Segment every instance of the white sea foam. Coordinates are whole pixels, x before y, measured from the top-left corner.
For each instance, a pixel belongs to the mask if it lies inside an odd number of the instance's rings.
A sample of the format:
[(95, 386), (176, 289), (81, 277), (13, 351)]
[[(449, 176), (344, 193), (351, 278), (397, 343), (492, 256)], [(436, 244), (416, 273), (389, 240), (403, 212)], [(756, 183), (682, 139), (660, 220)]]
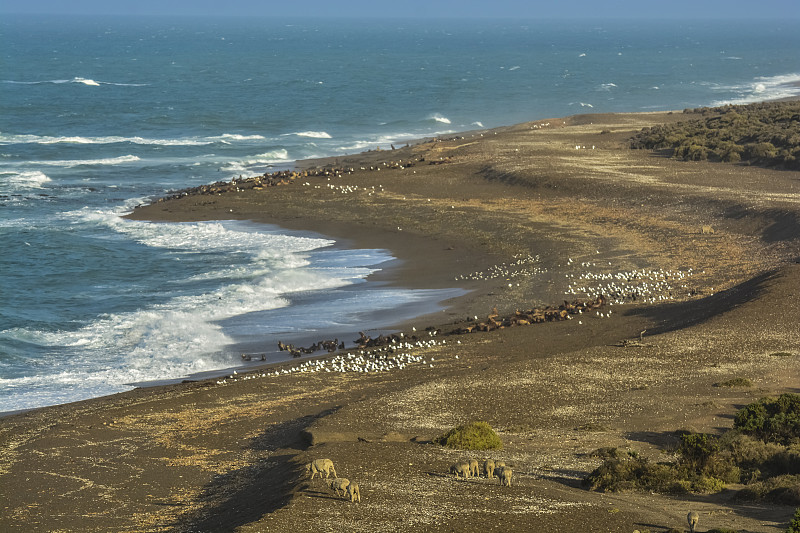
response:
[(478, 128), (484, 128), (484, 127), (483, 123), (479, 121), (475, 121), (470, 124), (473, 125), (480, 127)]
[(519, 70), (521, 67), (517, 65), (515, 66), (513, 66), (508, 69), (510, 71), (512, 71)]
[(65, 219), (94, 226), (102, 225), (147, 246), (163, 249), (189, 260), (184, 254), (236, 254), (238, 259), (181, 281), (182, 289), (196, 281), (219, 280), (215, 288), (194, 294), (176, 295), (161, 303), (148, 305), (137, 310), (103, 315), (74, 331), (42, 331), (20, 328), (0, 332), (0, 337), (17, 340), (65, 354), (23, 377), (0, 379), (0, 411), (27, 408), (108, 394), (130, 389), (130, 383), (166, 379), (178, 379), (191, 374), (223, 368), (235, 362), (226, 349), (233, 341), (219, 323), (234, 316), (288, 306), (291, 293), (341, 287), (365, 278), (374, 268), (343, 264), (310, 269), (307, 253), (333, 243), (327, 239), (285, 235), (268, 231), (259, 231), (252, 225), (236, 222), (210, 222), (171, 224), (131, 221), (119, 218), (115, 212), (85, 208), (63, 214)]
[[(249, 231), (244, 225), (234, 222), (160, 223), (131, 221), (119, 217), (129, 209), (125, 206), (112, 210), (102, 210), (86, 208), (64, 213), (64, 218), (105, 226), (147, 246), (151, 247), (191, 252), (221, 251), (226, 253), (239, 252), (247, 253), (260, 260), (276, 261), (284, 257), (294, 260), (296, 254), (331, 245), (334, 241), (318, 238), (285, 235), (264, 231)], [(292, 263), (293, 267), (299, 265)]]
[(192, 137), (168, 139), (162, 139), (137, 136), (98, 136), (94, 137), (80, 136), (42, 136), (27, 134), (18, 135), (14, 134), (0, 133), (0, 145), (25, 144), (106, 144), (128, 143), (142, 145), (173, 146), (200, 146), (218, 143), (232, 144), (236, 142), (257, 141), (265, 140), (265, 136), (255, 135), (222, 134), (218, 136), (202, 137)]
[[(341, 153), (346, 153), (359, 152), (364, 150), (377, 148), (384, 149), (391, 149), (392, 145), (397, 145), (405, 141), (418, 138), (422, 135), (418, 133), (399, 133), (384, 135), (377, 135), (371, 138), (354, 141), (348, 144), (337, 146), (335, 150)], [(446, 132), (433, 132), (425, 135), (439, 135)], [(318, 157), (325, 157), (321, 153)]]
[(53, 181), (41, 171), (24, 171), (20, 172), (6, 171), (0, 171), (0, 192), (9, 192), (30, 189), (35, 189), (42, 188), (43, 184)]
[(80, 77), (75, 77), (77, 78), (73, 78), (72, 82), (77, 83), (81, 83), (85, 85), (94, 86), (100, 86), (100, 84), (92, 79), (88, 79)]
[(288, 163), (292, 161), (286, 149), (276, 149), (241, 160), (233, 161), (228, 162), (220, 168), (221, 171), (237, 175), (241, 173), (245, 173), (257, 171), (263, 171), (264, 167), (275, 164)]
[(722, 85), (706, 84), (716, 91), (721, 92), (735, 93), (736, 97), (715, 101), (711, 105), (739, 104), (793, 97), (800, 95), (800, 73), (789, 74), (767, 77), (757, 77), (750, 81), (736, 85)]
[(33, 161), (26, 163), (37, 166), (46, 166), (65, 167), (67, 168), (79, 166), (101, 166), (118, 165), (140, 161), (139, 157), (132, 155), (127, 155), (111, 158), (92, 159), (80, 160), (47, 160)]
[(21, 85), (60, 84), (72, 83), (81, 84), (89, 86), (99, 86), (103, 85), (129, 87), (137, 87), (148, 86), (151, 84), (145, 83), (125, 83), (98, 81), (89, 78), (77, 77), (70, 79), (61, 79), (43, 80), (29, 81), (7, 80), (2, 80), (2, 83)]
[(300, 132), (295, 132), (281, 135), (284, 136), (289, 136), (294, 135), (294, 136), (314, 138), (325, 139), (329, 139), (333, 137), (330, 134), (324, 131), (302, 131)]
[(207, 138), (214, 141), (218, 140), (227, 141), (242, 141), (263, 140), (266, 138), (261, 135), (253, 135), (231, 134), (226, 133), (219, 136), (213, 137)]
[(446, 117), (445, 117), (440, 114), (436, 113), (428, 117), (428, 120), (433, 120), (440, 123), (447, 124), (451, 124), (451, 120)]

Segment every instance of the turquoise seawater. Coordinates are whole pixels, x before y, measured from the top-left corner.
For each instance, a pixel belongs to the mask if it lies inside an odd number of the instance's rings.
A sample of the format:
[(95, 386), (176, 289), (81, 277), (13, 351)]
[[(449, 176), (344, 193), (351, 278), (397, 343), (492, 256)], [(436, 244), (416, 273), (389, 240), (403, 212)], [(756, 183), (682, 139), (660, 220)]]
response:
[(346, 153), (427, 136), (588, 112), (653, 111), (762, 100), (800, 94), (800, 32), (785, 22), (435, 21), (87, 18), (14, 17), (0, 22), (0, 412), (65, 402), (127, 390), (133, 383), (182, 377), (237, 365), (242, 342), (272, 351), (277, 341), (362, 329), (372, 311), (403, 309), (412, 317), (453, 292), (391, 289), (364, 280), (391, 257), (386, 250), (345, 250), (323, 236), (293, 234), (277, 228), (228, 221), (184, 224), (135, 223), (119, 218), (135, 205), (172, 190), (290, 166), (297, 159)]

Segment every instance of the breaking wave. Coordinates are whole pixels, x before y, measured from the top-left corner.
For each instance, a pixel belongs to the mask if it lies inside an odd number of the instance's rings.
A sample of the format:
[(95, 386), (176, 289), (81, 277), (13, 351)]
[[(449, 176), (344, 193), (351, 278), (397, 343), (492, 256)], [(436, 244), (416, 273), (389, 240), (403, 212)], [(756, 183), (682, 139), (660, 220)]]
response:
[(91, 159), (81, 160), (54, 160), (50, 161), (44, 160), (30, 162), (31, 164), (45, 166), (63, 167), (67, 168), (79, 166), (99, 166), (118, 165), (140, 161), (139, 157), (132, 155), (126, 155), (112, 158)]
[(3, 83), (21, 85), (30, 85), (53, 84), (57, 85), (70, 83), (81, 84), (88, 86), (96, 86), (107, 85), (112, 86), (135, 87), (149, 86), (151, 84), (141, 83), (122, 83), (98, 81), (90, 78), (79, 77), (75, 77), (71, 79), (57, 79), (49, 80), (29, 81), (3, 80)]
[(8, 193), (21, 190), (42, 188), (43, 184), (53, 181), (41, 171), (24, 171), (20, 172), (6, 171), (0, 171), (0, 192)]
[(444, 116), (440, 114), (436, 113), (428, 117), (428, 120), (432, 120), (440, 123), (447, 124), (451, 124), (451, 120)]
[(127, 143), (141, 145), (172, 146), (200, 146), (218, 143), (230, 144), (237, 141), (258, 141), (265, 140), (265, 136), (257, 135), (223, 134), (218, 136), (163, 139), (133, 136), (43, 136), (28, 134), (12, 134), (0, 133), (0, 145), (27, 144), (40, 144), (44, 145), (53, 144), (122, 144)]
[(323, 139), (331, 139), (332, 137), (330, 134), (324, 131), (302, 131), (300, 132), (295, 132), (282, 135), (285, 136), (289, 136), (293, 135), (301, 137), (305, 137)]

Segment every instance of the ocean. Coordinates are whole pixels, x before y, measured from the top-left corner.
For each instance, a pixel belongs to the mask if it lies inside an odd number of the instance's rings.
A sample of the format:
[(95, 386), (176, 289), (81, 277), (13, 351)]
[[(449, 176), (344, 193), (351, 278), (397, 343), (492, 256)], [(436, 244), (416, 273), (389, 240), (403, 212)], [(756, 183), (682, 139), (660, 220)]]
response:
[(790, 21), (598, 21), (288, 20), (220, 18), (92, 18), (5, 16), (0, 26), (0, 413), (56, 404), (125, 391), (138, 384), (175, 380), (240, 365), (242, 347), (262, 346), (272, 360), (281, 360), (275, 343), (385, 326), (390, 317), (411, 317), (436, 310), (442, 300), (458, 292), (392, 288), (366, 279), (393, 258), (387, 250), (349, 250), (326, 237), (244, 222), (146, 223), (120, 218), (138, 204), (182, 188), (290, 167), (294, 160), (355, 152), (429, 136), (582, 113), (672, 110), (800, 95), (800, 34)]

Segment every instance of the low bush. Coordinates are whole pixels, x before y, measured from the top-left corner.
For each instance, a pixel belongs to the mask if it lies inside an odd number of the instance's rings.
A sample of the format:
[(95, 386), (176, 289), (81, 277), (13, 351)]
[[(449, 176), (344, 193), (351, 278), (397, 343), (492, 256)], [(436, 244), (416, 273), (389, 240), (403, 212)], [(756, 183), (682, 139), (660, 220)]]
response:
[(792, 520), (789, 524), (788, 528), (785, 531), (785, 533), (800, 533), (800, 508), (796, 509), (796, 510)]
[(740, 490), (737, 496), (737, 500), (742, 501), (767, 501), (773, 503), (789, 505), (800, 505), (800, 475), (781, 475), (751, 484)]
[(624, 492), (636, 490), (650, 490), (663, 493), (683, 493), (688, 490), (680, 481), (673, 470), (669, 465), (651, 462), (634, 454), (616, 451), (607, 454), (603, 464), (592, 472), (582, 482), (592, 490), (607, 492)]
[(645, 128), (631, 139), (630, 147), (669, 151), (674, 158), (686, 160), (706, 160), (780, 167), (791, 169), (800, 169), (800, 102), (771, 102), (684, 110), (684, 114), (698, 116), (685, 121)]
[(753, 385), (752, 381), (747, 378), (740, 378), (735, 378), (722, 382), (715, 383), (713, 386), (716, 387), (752, 387)]
[(443, 446), (451, 448), (456, 448), (468, 450), (477, 450), (502, 449), (502, 442), (496, 433), (487, 422), (478, 421), (462, 425), (452, 429), (443, 435), (434, 440), (434, 442)]
[(675, 461), (667, 463), (653, 463), (642, 458), (632, 451), (623, 451), (616, 448), (602, 448), (593, 452), (593, 456), (603, 459), (603, 464), (584, 478), (584, 484), (593, 490), (610, 491), (639, 490), (666, 493), (709, 493), (722, 491), (728, 483), (743, 483), (747, 486), (738, 492), (738, 499), (794, 505), (800, 505), (800, 394), (785, 394), (777, 398), (764, 398), (739, 410), (735, 416), (734, 427), (720, 436), (683, 430), (676, 432), (680, 444), (674, 449)]
[(734, 420), (734, 428), (744, 433), (752, 435), (766, 442), (777, 442), (784, 445), (788, 445), (794, 441), (800, 440), (800, 395), (786, 393), (777, 398), (763, 398), (758, 401), (748, 405), (737, 413)]

